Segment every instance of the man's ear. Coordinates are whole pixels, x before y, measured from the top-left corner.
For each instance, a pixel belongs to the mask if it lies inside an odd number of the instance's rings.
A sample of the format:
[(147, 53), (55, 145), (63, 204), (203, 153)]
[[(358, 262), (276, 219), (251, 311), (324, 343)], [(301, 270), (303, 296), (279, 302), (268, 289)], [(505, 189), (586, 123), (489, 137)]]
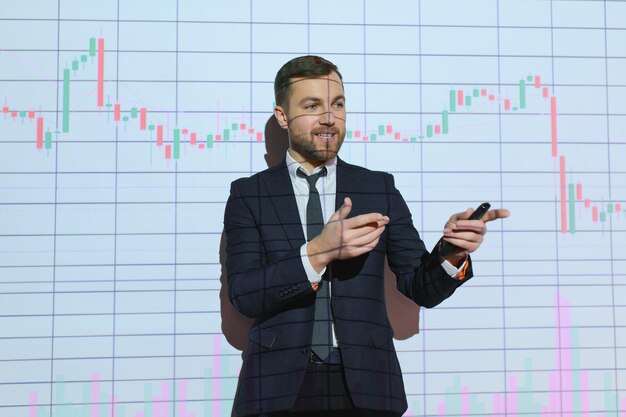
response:
[(274, 109), (274, 115), (278, 123), (283, 129), (287, 129), (288, 127), (288, 119), (286, 113), (286, 111), (280, 106), (276, 106)]

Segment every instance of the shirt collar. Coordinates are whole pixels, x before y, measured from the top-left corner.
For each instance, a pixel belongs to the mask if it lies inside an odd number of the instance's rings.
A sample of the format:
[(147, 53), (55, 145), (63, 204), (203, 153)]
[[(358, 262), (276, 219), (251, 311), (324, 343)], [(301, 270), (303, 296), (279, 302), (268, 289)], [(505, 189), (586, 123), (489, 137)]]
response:
[[(327, 170), (326, 178), (333, 178), (335, 174), (337, 165), (337, 155), (335, 157), (327, 161), (323, 164), (315, 168), (312, 174), (316, 173), (322, 169), (322, 166), (326, 166)], [(286, 162), (288, 169), (290, 177), (293, 180), (297, 179), (296, 172), (302, 165), (293, 158), (287, 150), (286, 155)], [(308, 173), (306, 169), (302, 167), (304, 171)]]

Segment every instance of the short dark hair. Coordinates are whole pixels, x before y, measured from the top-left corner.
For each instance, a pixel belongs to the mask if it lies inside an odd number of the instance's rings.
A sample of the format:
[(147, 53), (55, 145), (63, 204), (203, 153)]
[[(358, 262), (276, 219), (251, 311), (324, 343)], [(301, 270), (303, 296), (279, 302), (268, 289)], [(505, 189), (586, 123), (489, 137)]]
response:
[(293, 78), (306, 77), (315, 78), (329, 75), (334, 71), (342, 81), (342, 77), (337, 66), (331, 62), (321, 57), (312, 55), (307, 55), (294, 58), (281, 67), (276, 76), (274, 84), (274, 88), (276, 105), (286, 107), (287, 101)]

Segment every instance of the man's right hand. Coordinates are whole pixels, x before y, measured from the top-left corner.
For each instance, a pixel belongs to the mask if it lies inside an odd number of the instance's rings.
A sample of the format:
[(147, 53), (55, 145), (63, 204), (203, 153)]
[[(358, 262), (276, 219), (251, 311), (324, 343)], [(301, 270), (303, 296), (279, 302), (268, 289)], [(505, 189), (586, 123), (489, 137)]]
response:
[(335, 260), (350, 259), (371, 251), (378, 243), (380, 237), (389, 221), (390, 218), (379, 213), (367, 213), (347, 219), (352, 207), (351, 199), (346, 197), (342, 206), (332, 216), (319, 235), (308, 243), (307, 252), (312, 267), (318, 272), (322, 271), (328, 264)]

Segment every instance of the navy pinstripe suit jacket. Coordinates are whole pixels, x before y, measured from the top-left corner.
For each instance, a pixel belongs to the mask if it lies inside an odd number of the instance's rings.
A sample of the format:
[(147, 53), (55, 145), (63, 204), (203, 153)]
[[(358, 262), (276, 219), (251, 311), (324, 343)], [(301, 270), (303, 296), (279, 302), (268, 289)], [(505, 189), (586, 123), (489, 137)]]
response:
[[(300, 247), (305, 241), (293, 191), (285, 161), (251, 177), (234, 181), (226, 207), (224, 224), (227, 241), (227, 272), (230, 300), (237, 310), (255, 320), (249, 332), (249, 343), (244, 355), (234, 406), (238, 416), (265, 413), (289, 409), (295, 400), (308, 364), (313, 325), (315, 292), (307, 279), (300, 257)], [(353, 206), (350, 217), (375, 211), (389, 216), (390, 222), (374, 250), (356, 258), (335, 262), (328, 267), (332, 282), (332, 309), (337, 339), (340, 346), (348, 389), (357, 408), (388, 410), (403, 413), (407, 405), (402, 375), (392, 340), (393, 332), (387, 316), (384, 294), (384, 259), (386, 254), (391, 270), (396, 274), (398, 290), (421, 306), (431, 307), (440, 303), (472, 275), (471, 264), (463, 281), (451, 278), (440, 265), (439, 255), (428, 252), (413, 225), (408, 207), (394, 184), (393, 175), (348, 164), (338, 158), (336, 203), (339, 208), (346, 196), (352, 198)]]

